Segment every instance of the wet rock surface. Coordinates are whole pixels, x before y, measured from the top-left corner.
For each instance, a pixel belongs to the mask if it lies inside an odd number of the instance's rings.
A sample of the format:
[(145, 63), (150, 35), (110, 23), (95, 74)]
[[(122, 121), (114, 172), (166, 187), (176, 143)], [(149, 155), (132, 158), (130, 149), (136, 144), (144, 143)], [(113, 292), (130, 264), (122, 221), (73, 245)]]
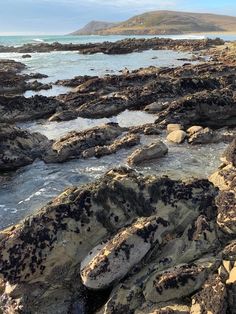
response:
[(6, 122), (10, 123), (36, 120), (34, 119), (47, 118), (56, 111), (57, 107), (61, 105), (60, 102), (54, 99), (43, 96), (37, 96), (26, 98), (23, 96), (13, 96), (15, 97), (0, 96), (0, 122), (2, 123)]
[(168, 153), (168, 147), (160, 140), (156, 142), (138, 149), (133, 152), (128, 158), (128, 163), (131, 165), (135, 165), (139, 164), (160, 158), (164, 156)]
[(1, 123), (0, 126), (0, 171), (7, 170), (13, 170), (18, 168), (32, 163), (36, 159), (42, 157), (46, 150), (51, 145), (49, 140), (44, 136), (39, 133), (29, 133), (28, 131), (24, 131), (18, 128), (7, 124)]
[(13, 60), (4, 59), (0, 59), (0, 95), (10, 95), (21, 94), (28, 90), (35, 90), (50, 89), (52, 85), (48, 84), (44, 84), (37, 81), (32, 82), (29, 80), (45, 77), (45, 76), (38, 73), (33, 74), (26, 74), (20, 73), (26, 69), (26, 65), (20, 62), (17, 62)]

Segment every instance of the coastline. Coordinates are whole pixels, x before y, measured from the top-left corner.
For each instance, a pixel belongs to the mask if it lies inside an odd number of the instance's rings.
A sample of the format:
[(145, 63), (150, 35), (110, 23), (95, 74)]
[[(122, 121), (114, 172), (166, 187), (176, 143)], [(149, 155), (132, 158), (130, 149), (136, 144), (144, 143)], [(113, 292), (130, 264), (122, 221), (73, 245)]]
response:
[[(68, 184), (66, 190), (60, 194), (55, 186), (58, 196), (29, 216), (7, 229), (0, 231), (0, 309), (5, 313), (27, 312), (45, 314), (57, 313), (112, 314), (143, 314), (155, 312), (190, 313), (205, 310), (214, 313), (224, 313), (228, 310), (234, 311), (236, 227), (236, 195), (235, 184), (236, 164), (235, 47), (220, 40), (185, 40), (153, 39), (149, 38), (90, 44), (27, 44), (21, 47), (1, 47), (1, 52), (25, 54), (21, 61), (0, 60), (1, 70), (0, 81), (3, 88), (0, 97), (0, 144), (2, 151), (0, 158), (0, 171), (11, 175), (3, 184), (4, 189), (12, 184), (14, 176), (24, 177), (24, 170), (38, 168), (38, 176), (26, 175), (30, 187), (36, 180), (39, 184), (46, 168), (49, 181), (57, 181), (59, 170), (64, 169), (65, 180)], [(188, 57), (170, 60), (170, 66), (140, 67), (132, 71), (125, 67), (118, 73), (109, 73), (101, 76), (95, 74), (84, 75), (58, 80), (55, 85), (70, 88), (65, 94), (49, 97), (37, 95), (27, 98), (23, 94), (26, 90), (52, 88), (37, 81), (33, 85), (32, 78), (39, 79), (43, 77), (41, 73), (26, 74), (24, 62), (30, 64), (38, 52), (45, 53), (57, 50), (59, 54), (66, 49), (84, 57), (105, 56), (104, 65), (111, 59), (139, 53), (141, 58), (144, 51), (151, 49), (157, 54), (148, 61), (159, 59), (158, 51), (180, 51), (189, 53)], [(135, 119), (135, 113), (131, 115), (132, 111), (153, 115), (153, 120), (145, 124), (142, 117), (137, 125), (121, 125), (118, 115), (123, 113), (127, 120)], [(54, 129), (55, 137), (50, 138), (40, 133), (40, 127), (50, 131), (51, 127), (65, 128), (65, 123), (71, 124), (79, 117), (78, 124), (60, 137)], [(195, 179), (186, 176), (192, 167), (196, 172), (217, 159), (206, 176), (202, 172)], [(171, 168), (172, 162), (178, 170), (176, 178), (171, 170), (168, 175), (160, 176), (161, 168)], [(49, 182), (43, 182), (37, 197), (51, 192)], [(83, 172), (78, 172), (84, 167), (90, 174), (90, 178), (81, 184)], [(108, 123), (91, 126), (91, 120), (110, 119)], [(84, 129), (77, 129), (86, 119), (87, 124)], [(220, 165), (220, 156), (224, 151), (224, 159)], [(36, 132), (29, 128), (30, 124), (36, 127)], [(97, 168), (101, 168), (101, 175), (97, 176)]]

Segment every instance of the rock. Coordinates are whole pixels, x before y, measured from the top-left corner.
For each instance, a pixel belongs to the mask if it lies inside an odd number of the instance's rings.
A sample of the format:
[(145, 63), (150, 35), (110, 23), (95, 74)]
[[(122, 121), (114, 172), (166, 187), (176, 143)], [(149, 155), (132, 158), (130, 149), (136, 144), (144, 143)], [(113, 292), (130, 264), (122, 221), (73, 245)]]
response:
[(144, 110), (150, 113), (157, 113), (163, 110), (167, 109), (167, 108), (169, 104), (169, 102), (167, 101), (162, 100), (164, 101), (162, 101), (160, 100), (156, 102), (151, 103), (153, 104), (147, 105), (144, 109)]
[(158, 305), (153, 305), (151, 306), (147, 304), (144, 304), (141, 309), (135, 311), (135, 314), (188, 314), (190, 313), (190, 309), (188, 305), (183, 304), (173, 303), (169, 302), (169, 304), (164, 306)]
[(27, 53), (40, 52), (63, 51), (79, 51), (80, 53), (87, 54), (103, 53), (106, 54), (124, 54), (141, 51), (150, 50), (150, 49), (157, 50), (175, 50), (190, 51), (188, 50), (196, 51), (224, 44), (222, 40), (211, 39), (197, 40), (176, 40), (164, 38), (159, 38), (139, 39), (129, 38), (114, 42), (110, 42), (106, 41), (102, 43), (73, 44), (63, 44), (56, 42), (50, 44), (46, 43), (30, 44), (25, 44), (19, 47), (8, 46), (0, 46), (0, 52), (10, 52)]
[(236, 205), (236, 168), (234, 165), (236, 151), (235, 148), (235, 139), (227, 148), (223, 155), (224, 159), (224, 163), (217, 172), (212, 175), (210, 179), (220, 190), (220, 192), (216, 199), (216, 203), (218, 212), (217, 222), (221, 230), (227, 234), (231, 235), (231, 236), (236, 234), (236, 209), (235, 211)]
[(144, 296), (146, 300), (151, 302), (158, 303), (182, 298), (190, 295), (201, 287), (207, 278), (210, 272), (212, 267), (214, 267), (214, 259), (207, 260), (199, 260), (196, 264), (190, 265), (186, 265), (178, 266), (173, 269), (169, 269), (161, 273), (153, 274), (148, 281), (144, 290)]
[(29, 54), (23, 54), (22, 57), (23, 59), (27, 58), (31, 58), (33, 57)]
[(236, 137), (231, 143), (226, 150), (224, 154), (224, 157), (227, 163), (231, 163), (233, 167), (235, 167), (236, 169)]
[(52, 98), (43, 96), (36, 96), (28, 98), (21, 96), (10, 97), (0, 96), (0, 122), (4, 123), (11, 122), (29, 121), (42, 118), (48, 117), (54, 113), (58, 107), (62, 105), (60, 102)]
[(5, 124), (1, 124), (0, 127), (0, 171), (7, 170), (12, 170), (32, 163), (36, 158), (40, 158), (44, 155), (46, 150), (51, 144), (49, 140), (44, 136), (38, 133), (29, 133), (28, 131), (24, 131), (16, 127)]
[(200, 126), (193, 126), (187, 129), (187, 131), (188, 135), (191, 136), (196, 133), (203, 130), (204, 129)]
[(235, 100), (233, 94), (230, 90), (220, 89), (212, 91), (204, 91), (196, 93), (190, 96), (186, 96), (178, 100), (171, 103), (168, 108), (160, 113), (156, 123), (160, 123), (166, 125), (170, 123), (181, 123), (185, 127), (197, 124), (208, 127), (217, 128), (228, 126), (236, 126), (236, 111)]
[(163, 157), (165, 155), (168, 153), (168, 148), (162, 141), (158, 141), (156, 142), (138, 149), (133, 152), (128, 158), (128, 163), (132, 165), (136, 165), (141, 163), (144, 162)]
[(157, 217), (139, 219), (136, 223), (120, 232), (112, 239), (94, 256), (93, 251), (89, 253), (93, 258), (88, 262), (82, 262), (81, 267), (81, 276), (83, 284), (89, 288), (96, 289), (103, 289), (109, 286), (116, 281), (124, 277), (134, 265), (138, 263), (147, 253), (157, 241), (157, 245), (161, 244), (163, 235), (166, 232), (170, 229), (169, 222)]
[(140, 143), (140, 136), (136, 134), (128, 134), (120, 138), (119, 138), (112, 143), (114, 144), (101, 146), (96, 146), (83, 151), (82, 156), (84, 158), (88, 158), (95, 157), (99, 158), (103, 156), (112, 154), (117, 152), (118, 150), (126, 148), (130, 148)]
[(177, 143), (178, 144), (183, 143), (187, 135), (184, 131), (180, 130), (177, 130), (172, 132), (167, 136), (167, 140), (171, 142)]
[[(84, 153), (85, 158), (86, 155), (91, 156), (91, 149), (89, 153), (88, 153), (88, 149), (94, 148), (98, 146), (110, 145), (115, 139), (123, 133), (124, 129), (120, 127), (115, 123), (108, 123), (108, 124), (90, 129), (80, 132), (75, 132), (77, 131), (70, 132), (66, 135), (53, 143), (52, 148), (44, 158), (45, 162), (49, 163), (52, 162), (65, 162), (65, 161), (77, 158), (82, 158)], [(117, 148), (119, 143), (116, 143)], [(96, 153), (94, 150), (94, 156)], [(85, 154), (84, 151), (87, 151)]]
[[(87, 293), (80, 280), (79, 265), (92, 249), (104, 241), (110, 241), (118, 234), (126, 235), (124, 227), (133, 225), (135, 220), (140, 217), (141, 221), (153, 216), (161, 217), (172, 225), (176, 233), (179, 237), (188, 225), (200, 215), (214, 212), (214, 199), (216, 192), (212, 185), (206, 180), (196, 180), (190, 183), (183, 183), (166, 178), (144, 177), (132, 170), (122, 168), (110, 171), (96, 182), (79, 188), (71, 187), (43, 208), (14, 227), (1, 233), (0, 242), (0, 278), (8, 283), (8, 288), (4, 290), (1, 300), (4, 300), (4, 310), (16, 311), (20, 308), (22, 312), (43, 313), (48, 314), (53, 312), (66, 313), (72, 308), (90, 307), (92, 300), (97, 300), (98, 292)], [(150, 229), (147, 234), (149, 244), (152, 231)], [(162, 235), (162, 240), (167, 241), (169, 237)], [(82, 306), (82, 296), (86, 305)], [(108, 312), (110, 307), (106, 307)]]
[(236, 235), (236, 191), (234, 190), (230, 190), (228, 191), (222, 191), (220, 192), (218, 197), (217, 198), (216, 204), (218, 209), (218, 215), (217, 222), (220, 228), (225, 232), (231, 235)]
[(169, 134), (175, 131), (183, 130), (183, 128), (181, 124), (168, 124), (167, 127), (167, 133)]
[(67, 110), (63, 110), (65, 111), (57, 112), (51, 116), (51, 117), (47, 120), (51, 122), (56, 121), (58, 122), (63, 121), (67, 121), (72, 120), (77, 118), (77, 114), (73, 111)]
[(208, 313), (221, 314), (225, 314), (227, 310), (227, 304), (226, 299), (227, 293), (225, 284), (222, 282), (218, 275), (213, 275), (208, 278), (208, 279), (203, 286), (200, 292), (199, 292), (192, 297), (192, 304), (190, 313), (193, 314), (201, 314)]
[(219, 142), (219, 138), (218, 134), (212, 131), (211, 129), (207, 128), (201, 129), (202, 129), (196, 132), (192, 135), (189, 137), (188, 142), (193, 145), (200, 144), (206, 144)]
[(155, 126), (146, 126), (144, 129), (143, 133), (146, 135), (160, 135), (161, 133), (160, 129), (159, 129)]

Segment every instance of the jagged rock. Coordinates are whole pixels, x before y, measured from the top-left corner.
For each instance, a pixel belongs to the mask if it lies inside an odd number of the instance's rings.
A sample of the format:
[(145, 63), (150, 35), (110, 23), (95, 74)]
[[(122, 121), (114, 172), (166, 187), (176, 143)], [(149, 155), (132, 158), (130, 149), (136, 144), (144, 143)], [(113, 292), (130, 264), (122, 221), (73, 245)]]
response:
[(185, 132), (181, 130), (178, 130), (174, 131), (168, 134), (167, 139), (168, 141), (173, 142), (179, 144), (183, 143), (187, 135), (186, 132)]
[(228, 147), (225, 152), (224, 155), (223, 155), (227, 163), (231, 163), (233, 167), (235, 167), (236, 169), (236, 137)]
[(92, 100), (91, 102), (88, 102), (78, 108), (76, 112), (77, 112), (78, 116), (86, 118), (103, 118), (107, 117), (108, 118), (118, 114), (132, 106), (126, 97), (112, 97), (104, 96), (99, 99)]
[(225, 284), (223, 283), (218, 275), (213, 275), (208, 278), (208, 279), (203, 286), (200, 292), (199, 292), (192, 297), (192, 304), (190, 313), (193, 314), (201, 314), (208, 313), (221, 314), (225, 314), (227, 310), (227, 304), (226, 299), (227, 293)]
[(41, 96), (35, 96), (30, 98), (26, 98), (22, 96), (8, 97), (0, 96), (0, 123), (26, 121), (48, 117), (55, 112), (58, 107), (61, 106), (61, 103), (53, 98)]
[(190, 50), (195, 51), (217, 46), (219, 45), (223, 45), (225, 41), (218, 39), (190, 40), (176, 40), (165, 38), (160, 38), (156, 37), (158, 38), (140, 39), (130, 38), (121, 40), (114, 42), (110, 42), (106, 41), (102, 43), (73, 44), (63, 44), (56, 42), (50, 44), (46, 43), (30, 44), (25, 44), (19, 47), (9, 46), (0, 46), (0, 52), (10, 52), (27, 53), (40, 52), (63, 51), (78, 51), (84, 54), (92, 54), (101, 52), (105, 54), (125, 54), (139, 51), (143, 51), (151, 49), (162, 50), (177, 50), (188, 51)]
[[(79, 265), (88, 253), (101, 242), (118, 233), (120, 229), (139, 217), (150, 217), (154, 215), (166, 219), (171, 223), (180, 227), (178, 234), (200, 214), (206, 214), (214, 210), (214, 199), (216, 191), (207, 180), (194, 181), (190, 183), (183, 183), (166, 178), (146, 177), (141, 176), (133, 171), (122, 168), (108, 172), (104, 177), (93, 183), (80, 188), (73, 187), (67, 190), (42, 209), (16, 226), (1, 233), (0, 248), (0, 276), (8, 286), (1, 298), (4, 302), (4, 307), (7, 311), (11, 307), (13, 312), (20, 307), (22, 311), (49, 314), (57, 303), (55, 299), (59, 300), (65, 314), (71, 308), (76, 300), (81, 300), (81, 291), (84, 291), (79, 278)], [(84, 299), (86, 306), (90, 306)], [(93, 295), (92, 299), (97, 299)]]
[(132, 165), (136, 165), (141, 163), (144, 162), (163, 157), (165, 155), (168, 153), (168, 148), (162, 141), (158, 141), (156, 142), (138, 149), (133, 152), (128, 158), (128, 163)]
[(181, 124), (168, 124), (167, 127), (167, 133), (169, 134), (175, 131), (183, 130), (183, 128)]
[(28, 131), (24, 131), (16, 127), (5, 124), (1, 124), (0, 127), (0, 170), (11, 170), (30, 164), (37, 158), (41, 158), (45, 152), (47, 148), (51, 145), (49, 140), (44, 136), (39, 133), (29, 133)]
[(77, 114), (73, 111), (67, 110), (63, 110), (65, 111), (58, 112), (51, 116), (51, 117), (47, 120), (51, 122), (55, 121), (59, 122), (61, 121), (65, 121), (72, 120), (77, 118)]
[(206, 128), (202, 129), (202, 128), (198, 131), (194, 132), (194, 134), (189, 137), (188, 142), (193, 145), (200, 144), (205, 144), (214, 143), (219, 141), (219, 137), (217, 136), (218, 134), (213, 131), (209, 128)]
[[(108, 123), (108, 124), (90, 129), (80, 132), (73, 131), (53, 143), (52, 148), (45, 157), (44, 160), (49, 163), (50, 162), (63, 162), (68, 160), (82, 157), (87, 155), (91, 155), (91, 149), (89, 153), (88, 149), (94, 148), (98, 146), (110, 145), (114, 139), (115, 139), (123, 133), (124, 129), (120, 127), (115, 123)], [(118, 146), (117, 142), (116, 144), (117, 148)], [(95, 150), (93, 154), (96, 154)], [(84, 153), (85, 150), (87, 153)]]
[(165, 271), (161, 273), (153, 274), (146, 284), (144, 291), (144, 295), (145, 299), (154, 303), (158, 303), (172, 300), (176, 299), (180, 299), (189, 295), (198, 290), (203, 284), (211, 271), (211, 268), (214, 267), (215, 262), (214, 258), (210, 258), (212, 259), (200, 260), (195, 264), (178, 266), (174, 268)]
[(217, 171), (210, 176), (209, 180), (222, 191), (230, 189), (231, 185), (234, 186), (236, 181), (236, 169), (230, 164), (226, 166), (225, 165), (221, 166), (218, 171)]
[(187, 131), (188, 135), (191, 136), (196, 133), (203, 130), (204, 129), (200, 126), (193, 126), (187, 129)]
[(218, 210), (218, 216), (217, 221), (220, 228), (225, 232), (229, 234), (235, 235), (236, 233), (236, 192), (232, 190), (228, 190), (230, 191), (221, 191), (218, 197), (217, 198), (216, 202)]
[(204, 126), (209, 127), (219, 128), (227, 126), (236, 126), (236, 112), (235, 99), (232, 92), (229, 90), (218, 90), (218, 89), (211, 92), (209, 91), (205, 91), (196, 93), (190, 96), (183, 97), (182, 99), (175, 101), (165, 110), (160, 113), (156, 123), (161, 123), (165, 125), (172, 123), (181, 123), (182, 125), (187, 127), (192, 125), (197, 124)]
[(219, 170), (210, 177), (210, 180), (221, 190), (219, 194), (216, 199), (216, 203), (218, 211), (218, 215), (217, 222), (220, 228), (226, 233), (230, 235), (235, 235), (236, 233), (236, 172), (236, 168), (234, 164), (236, 151), (235, 148), (235, 139), (228, 147), (223, 155), (224, 164), (220, 168)]
[(190, 312), (190, 308), (188, 305), (182, 304), (173, 303), (169, 302), (169, 304), (161, 306), (162, 305), (152, 305), (144, 304), (141, 309), (135, 311), (135, 314), (189, 314)]
[(168, 108), (169, 103), (168, 101), (160, 100), (156, 102), (151, 103), (153, 104), (147, 105), (144, 109), (144, 110), (150, 113), (157, 113)]
[(120, 138), (119, 138), (112, 143), (114, 144), (109, 145), (99, 146), (93, 147), (83, 151), (82, 156), (84, 158), (96, 157), (99, 158), (103, 156), (112, 154), (117, 152), (118, 150), (126, 148), (130, 148), (140, 143), (140, 135), (136, 134), (128, 134)]

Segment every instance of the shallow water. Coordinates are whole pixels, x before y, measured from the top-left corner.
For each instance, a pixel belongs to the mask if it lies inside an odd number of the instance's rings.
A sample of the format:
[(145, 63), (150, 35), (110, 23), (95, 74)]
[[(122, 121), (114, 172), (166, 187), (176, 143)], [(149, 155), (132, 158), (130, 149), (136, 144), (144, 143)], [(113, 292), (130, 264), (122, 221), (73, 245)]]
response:
[(56, 139), (62, 136), (71, 131), (81, 131), (110, 122), (114, 122), (118, 123), (122, 127), (128, 127), (137, 126), (148, 123), (154, 123), (156, 119), (156, 116), (140, 111), (132, 111), (126, 110), (117, 116), (109, 118), (97, 119), (92, 119), (78, 118), (74, 120), (62, 122), (33, 122), (29, 123), (19, 124), (19, 126), (23, 128), (27, 128), (31, 132), (39, 132), (46, 136), (50, 139)]
[(192, 54), (187, 52), (168, 51), (170, 50), (162, 51), (149, 50), (142, 52), (136, 52), (124, 55), (106, 55), (102, 53), (98, 53), (93, 55), (85, 55), (70, 51), (64, 52), (36, 53), (31, 54), (32, 58), (22, 59), (22, 54), (16, 53), (1, 53), (0, 58), (7, 59), (12, 59), (26, 64), (27, 68), (24, 72), (28, 74), (37, 72), (48, 75), (50, 77), (40, 80), (45, 83), (54, 82), (60, 79), (69, 79), (79, 75), (94, 75), (103, 76), (107, 74), (116, 74), (126, 67), (130, 70), (134, 70), (143, 67), (153, 66), (162, 67), (168, 67), (181, 66), (184, 62), (176, 59), (191, 58)]
[[(69, 186), (78, 186), (92, 181), (100, 177), (107, 171), (113, 167), (117, 167), (121, 165), (126, 165), (126, 159), (138, 146), (128, 150), (122, 150), (112, 155), (104, 157), (100, 159), (93, 158), (85, 160), (75, 160), (61, 164), (46, 164), (41, 161), (37, 161), (33, 164), (18, 170), (17, 172), (7, 176), (5, 182), (1, 184), (0, 195), (0, 228), (4, 228), (18, 221), (41, 207)], [(145, 174), (168, 175), (172, 178), (177, 179), (187, 179), (192, 177), (205, 178), (215, 171), (220, 163), (219, 158), (226, 146), (224, 143), (209, 145), (192, 147), (186, 144), (180, 145), (173, 145), (168, 142), (169, 150), (169, 154), (165, 157), (142, 166), (143, 167), (136, 167), (136, 170)], [(143, 136), (142, 141), (142, 145), (150, 143), (156, 140), (157, 136)]]

